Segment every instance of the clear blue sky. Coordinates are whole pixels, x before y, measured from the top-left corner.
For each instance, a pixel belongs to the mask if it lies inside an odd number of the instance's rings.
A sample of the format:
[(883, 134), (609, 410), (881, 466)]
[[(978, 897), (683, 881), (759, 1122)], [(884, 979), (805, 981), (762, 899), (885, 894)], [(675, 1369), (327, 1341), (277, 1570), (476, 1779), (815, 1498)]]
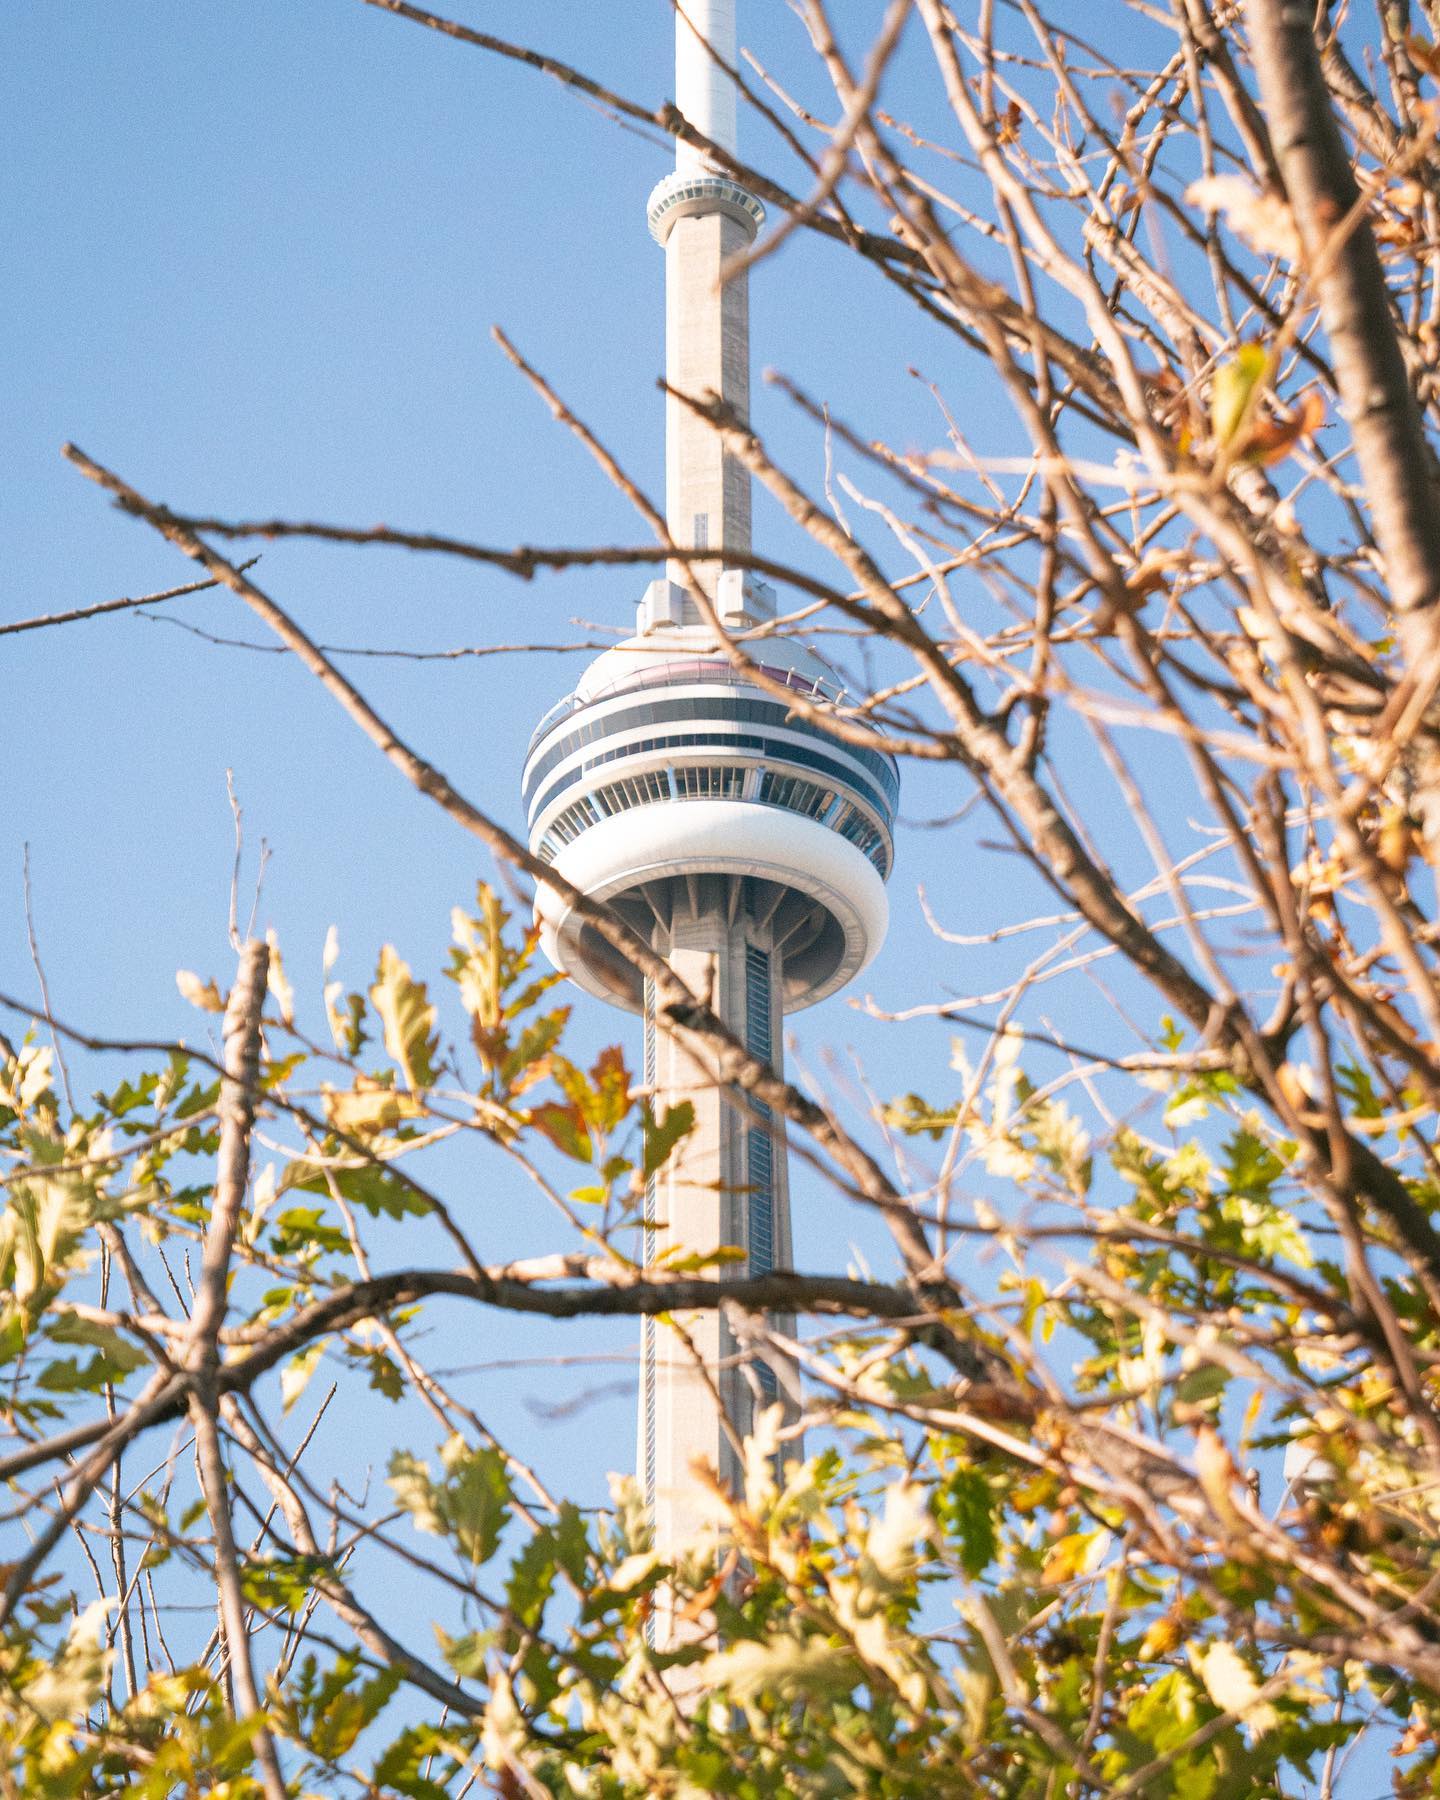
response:
[[(427, 527), (490, 543), (644, 541), (645, 529), (492, 347), (488, 328), (499, 322), (655, 492), (661, 488), (662, 259), (644, 229), (644, 198), (670, 156), (549, 81), (349, 0), (216, 6), (70, 0), (10, 16), (3, 74), (11, 368), (0, 467), (0, 618), (17, 618), (189, 580), (193, 567), (80, 479), (58, 454), (68, 437), (150, 494), (183, 509)], [(421, 967), (442, 954), (449, 910), (487, 869), (477, 847), (410, 791), (291, 660), (215, 648), (164, 623), (125, 616), (6, 640), (5, 722), (12, 774), (0, 866), (0, 984), (34, 993), (21, 909), (21, 842), (30, 842), (37, 921), (56, 1011), (101, 1032), (143, 1035), (196, 1030), (172, 980), (180, 965), (224, 978), (231, 833), (224, 770), (233, 767), (253, 855), (263, 834), (272, 851), (259, 920), (278, 929), (296, 980), (315, 979), (326, 927), (339, 927), (345, 977), (358, 984), (387, 938)], [(419, 648), (586, 637), (571, 621), (627, 624), (645, 577), (623, 572), (516, 583), (496, 573), (398, 553), (264, 545), (256, 577), (323, 642)], [(980, 368), (832, 249), (795, 240), (754, 282), (755, 367), (780, 366), (842, 414), (902, 445), (936, 441), (936, 412), (904, 365), (917, 358), (963, 410)], [(484, 807), (519, 827), (518, 770), (532, 723), (584, 662), (551, 656), (417, 665), (352, 660), (346, 666), (388, 718)], [(923, 926), (914, 894), (924, 880), (948, 923), (974, 929), (1012, 917), (1025, 884), (1012, 857), (982, 881), (974, 827), (902, 834), (888, 949), (859, 986), (895, 1006), (984, 983), (999, 966), (981, 953), (942, 951)], [(671, 92), (669, 0), (511, 4), (456, 9), (485, 28), (543, 46), (653, 104)], [(917, 1084), (913, 1052), (932, 1058), (942, 1090), (947, 1033), (867, 1029), (840, 998), (796, 1022), (806, 1044), (859, 1043), (882, 1091)], [(798, 23), (786, 7), (754, 4), (744, 33), (788, 87), (823, 110), (827, 95)], [(811, 486), (821, 485), (820, 441), (757, 382), (756, 422)], [(161, 609), (223, 635), (263, 639), (240, 603), (222, 592)], [(951, 812), (970, 794), (965, 778), (908, 776), (907, 813)], [(825, 567), (764, 499), (756, 525), (763, 546)], [(745, 126), (784, 179), (800, 181), (761, 126)], [(598, 1036), (627, 1026), (590, 1007), (584, 1027)], [(872, 9), (854, 0), (838, 14), (863, 32)]]
[[(644, 198), (668, 156), (544, 79), (348, 0), (215, 6), (73, 0), (10, 17), (3, 83), (9, 258), (4, 299), (12, 356), (1, 470), (0, 615), (8, 618), (173, 585), (191, 566), (105, 502), (58, 457), (67, 437), (176, 507), (423, 526), (497, 543), (643, 540), (643, 528), (490, 345), (489, 326), (500, 322), (654, 490), (661, 482), (662, 262), (644, 228)], [(127, 617), (9, 641), (5, 707), (13, 770), (6, 856), (0, 847), (0, 918), (18, 919), (20, 841), (31, 841), (39, 921), (57, 1001), (103, 1029), (178, 1026), (172, 969), (221, 961), (230, 829), (223, 770), (233, 766), (253, 841), (263, 832), (273, 851), (263, 910), (299, 961), (333, 921), (356, 958), (385, 935), (419, 948), (474, 879), (473, 848), (402, 787), (299, 669), (284, 660), (211, 649), (169, 626)], [(625, 573), (516, 584), (501, 576), (398, 555), (270, 547), (256, 576), (327, 642), (424, 646), (580, 637), (571, 619), (626, 622), (643, 578)], [(825, 248), (797, 244), (755, 282), (756, 365), (779, 364), (843, 412), (906, 443), (934, 438), (935, 414), (902, 365), (928, 342), (907, 310)], [(483, 804), (518, 824), (517, 770), (531, 722), (579, 666), (553, 658), (432, 666), (350, 663), (376, 701)], [(670, 92), (668, 0), (462, 8), (487, 28), (543, 44), (652, 102)], [(756, 5), (755, 41), (786, 80), (823, 102), (799, 26), (787, 9)], [(914, 966), (909, 894), (930, 858), (922, 840), (905, 844), (895, 893), (898, 929), (876, 985)], [(761, 389), (757, 421), (818, 482), (819, 444)], [(259, 637), (236, 600), (215, 594), (170, 609), (223, 634)], [(8, 986), (27, 985), (21, 933), (1, 938)], [(782, 520), (761, 504), (761, 538), (783, 553), (794, 547)], [(954, 370), (954, 348), (931, 337), (936, 377)]]

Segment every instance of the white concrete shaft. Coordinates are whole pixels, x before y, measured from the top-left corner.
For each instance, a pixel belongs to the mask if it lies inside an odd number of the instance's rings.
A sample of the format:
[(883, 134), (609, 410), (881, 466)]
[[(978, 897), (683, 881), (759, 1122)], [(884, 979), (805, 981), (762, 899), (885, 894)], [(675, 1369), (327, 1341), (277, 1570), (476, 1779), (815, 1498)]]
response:
[[(746, 229), (729, 216), (716, 212), (676, 220), (666, 245), (667, 380), (672, 389), (699, 399), (718, 394), (744, 422), (750, 414), (748, 278), (743, 272), (722, 283), (722, 266), (748, 246)], [(749, 553), (751, 545), (750, 475), (734, 457), (726, 454), (715, 428), (679, 400), (669, 396), (666, 415), (667, 519), (674, 541), (685, 546), (705, 545), (717, 551)], [(672, 564), (670, 579), (684, 585), (685, 572)], [(709, 572), (708, 591), (719, 567)]]
[[(637, 1466), (651, 1502), (655, 1546), (667, 1556), (693, 1540), (717, 1514), (696, 1469), (700, 1463), (715, 1471), (726, 1488), (736, 1489), (741, 1475), (720, 1411), (742, 1439), (752, 1427), (754, 1373), (736, 1365), (740, 1346), (721, 1311), (676, 1315), (676, 1327), (656, 1320), (643, 1332)], [(694, 1056), (661, 1031), (655, 1041), (656, 1110), (687, 1100), (695, 1106), (695, 1126), (657, 1179), (651, 1203), (656, 1224), (650, 1253), (657, 1258), (671, 1252), (706, 1254), (725, 1244), (749, 1249), (749, 1169), (746, 1134), (758, 1126), (733, 1103), (708, 1059)], [(748, 1037), (746, 957), (754, 936), (743, 917), (731, 923), (722, 913), (706, 913), (675, 924), (668, 943), (656, 945), (693, 990), (706, 995), (738, 1036)], [(787, 1163), (782, 1122), (772, 1124), (773, 1267), (792, 1267)], [(665, 1647), (682, 1636), (668, 1591), (657, 1596), (655, 1643)], [(771, 961), (769, 1037), (774, 1063), (779, 1066), (781, 1020)], [(771, 1364), (779, 1390), (792, 1404), (798, 1376), (792, 1366)], [(793, 1331), (793, 1319), (774, 1320), (782, 1331)], [(713, 1270), (722, 1282), (734, 1265)]]
[[(735, 0), (678, 0), (676, 15), (676, 105), (685, 119), (706, 137), (733, 155), (737, 147), (737, 92), (722, 64), (735, 68), (737, 55)], [(677, 168), (685, 172), (698, 171), (709, 166), (698, 149), (681, 142), (677, 144)]]

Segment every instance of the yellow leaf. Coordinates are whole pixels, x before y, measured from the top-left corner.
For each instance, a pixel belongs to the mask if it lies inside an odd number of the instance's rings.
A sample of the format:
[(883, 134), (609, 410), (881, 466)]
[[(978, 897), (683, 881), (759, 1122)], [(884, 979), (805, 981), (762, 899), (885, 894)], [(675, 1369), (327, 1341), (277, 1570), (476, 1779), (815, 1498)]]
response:
[(411, 1096), (367, 1081), (360, 1077), (354, 1090), (338, 1091), (326, 1087), (323, 1091), (325, 1113), (329, 1122), (339, 1131), (360, 1136), (394, 1128), (405, 1119), (421, 1116), (423, 1108)]
[(1085, 1574), (1093, 1573), (1103, 1559), (1110, 1543), (1110, 1535), (1106, 1530), (1067, 1534), (1059, 1539), (1050, 1550), (1041, 1572), (1041, 1581), (1048, 1584), (1064, 1582)]
[(224, 1001), (214, 981), (204, 982), (192, 971), (181, 969), (176, 973), (176, 985), (182, 997), (200, 1009), (217, 1013), (224, 1011)]
[(423, 984), (415, 981), (410, 970), (391, 945), (382, 947), (376, 981), (369, 993), (383, 1024), (385, 1047), (412, 1091), (432, 1084), (435, 1077), (434, 1060), (439, 1040), (433, 1035), (437, 1017)]
[(43, 1669), (22, 1689), (24, 1702), (44, 1720), (57, 1722), (86, 1713), (93, 1706), (106, 1685), (113, 1652), (107, 1649), (106, 1619), (117, 1603), (112, 1599), (103, 1599), (91, 1603), (74, 1619), (65, 1643), (51, 1664)]
[(1405, 809), (1396, 805), (1389, 805), (1382, 809), (1375, 840), (1378, 857), (1382, 864), (1394, 874), (1404, 875), (1411, 858), (1421, 853), (1420, 840)]
[(625, 1558), (615, 1569), (604, 1585), (613, 1593), (623, 1595), (637, 1587), (659, 1566), (661, 1559), (659, 1551), (652, 1549), (632, 1554)]
[(282, 1405), (282, 1413), (288, 1413), (300, 1397), (323, 1356), (324, 1342), (317, 1342), (308, 1346), (291, 1359), (281, 1373), (280, 1381)]
[(28, 1111), (50, 1086), (53, 1052), (49, 1046), (32, 1046), (22, 1051), (18, 1060), (20, 1072), (19, 1103), (20, 1111)]
[(1220, 1638), (1202, 1649), (1189, 1646), (1187, 1654), (1214, 1704), (1224, 1711), (1236, 1713), (1256, 1736), (1261, 1736), (1278, 1724), (1278, 1714), (1268, 1702), (1258, 1699), (1260, 1683), (1233, 1645)]
[[(869, 1529), (865, 1546), (868, 1558), (882, 1584), (899, 1585), (912, 1573), (916, 1565), (916, 1543), (930, 1540), (933, 1530), (926, 1493), (916, 1484), (902, 1481), (887, 1487), (883, 1517)], [(783, 1415), (781, 1407), (767, 1409), (776, 1415), (775, 1422), (777, 1429)]]
[(288, 1026), (294, 1023), (294, 994), (284, 970), (277, 934), (271, 927), (265, 935), (269, 949), (268, 974), (268, 990), (275, 1000), (283, 1023)]
[(790, 1704), (818, 1695), (844, 1695), (856, 1686), (859, 1670), (853, 1654), (843, 1645), (829, 1645), (822, 1640), (778, 1634), (763, 1641), (741, 1639), (709, 1658), (697, 1671), (698, 1691), (723, 1690), (730, 1699), (740, 1703), (757, 1696)]
[(1137, 1657), (1143, 1661), (1160, 1660), (1174, 1650), (1181, 1642), (1182, 1630), (1179, 1621), (1167, 1614), (1154, 1622), (1146, 1631), (1137, 1650)]
[(1241, 1428), (1240, 1439), (1242, 1454), (1247, 1450), (1251, 1435), (1260, 1416), (1266, 1394), (1262, 1388), (1257, 1387), (1247, 1405)]
[(1213, 381), (1211, 413), (1213, 435), (1217, 446), (1229, 446), (1246, 427), (1254, 400), (1258, 398), (1256, 391), (1265, 378), (1269, 365), (1269, 355), (1258, 342), (1241, 345), (1234, 358), (1218, 367)]

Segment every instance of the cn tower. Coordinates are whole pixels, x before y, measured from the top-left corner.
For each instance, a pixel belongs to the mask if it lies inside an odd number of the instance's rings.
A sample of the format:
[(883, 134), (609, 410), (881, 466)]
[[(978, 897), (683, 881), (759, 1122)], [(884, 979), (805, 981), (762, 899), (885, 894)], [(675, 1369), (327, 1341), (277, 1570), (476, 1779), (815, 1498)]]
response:
[[(751, 548), (751, 481), (709, 424), (671, 396), (666, 409), (666, 524), (727, 633), (765, 674), (764, 687), (731, 664), (696, 602), (685, 567), (673, 560), (640, 600), (635, 633), (592, 662), (577, 687), (540, 720), (522, 776), (531, 849), (586, 895), (609, 902), (756, 1054), (781, 1071), (783, 1016), (832, 995), (866, 965), (884, 940), (898, 774), (893, 758), (823, 728), (843, 693), (827, 666), (790, 636), (750, 635), (775, 615), (775, 594), (741, 567)], [(590, 994), (644, 1016), (644, 1078), (659, 1110), (688, 1098), (697, 1123), (645, 1195), (644, 1261), (738, 1246), (746, 1260), (716, 1266), (716, 1280), (793, 1266), (784, 1123), (738, 1098), (657, 1026), (644, 980), (558, 897), (544, 889), (536, 908), (547, 956)], [(659, 1550), (682, 1543), (698, 1520), (696, 1458), (733, 1483), (739, 1470), (720, 1408), (743, 1437), (758, 1406), (777, 1396), (793, 1406), (794, 1372), (772, 1350), (740, 1343), (719, 1310), (643, 1324), (637, 1462)], [(748, 276), (726, 266), (753, 241), (765, 218), (760, 200), (682, 141), (675, 170), (650, 193), (647, 222), (666, 259), (666, 370), (669, 387), (699, 399), (718, 394), (742, 421), (749, 413)], [(733, 155), (737, 144), (735, 0), (681, 0), (676, 16), (677, 107), (698, 133)], [(799, 711), (774, 691), (778, 683), (795, 695)]]

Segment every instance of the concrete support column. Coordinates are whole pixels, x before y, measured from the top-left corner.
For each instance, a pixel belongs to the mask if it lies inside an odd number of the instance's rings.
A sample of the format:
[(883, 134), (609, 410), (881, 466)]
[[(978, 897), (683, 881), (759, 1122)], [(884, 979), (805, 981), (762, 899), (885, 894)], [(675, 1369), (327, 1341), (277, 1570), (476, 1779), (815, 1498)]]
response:
[[(791, 1266), (788, 1188), (783, 1124), (750, 1118), (734, 1102), (707, 1055), (694, 1055), (648, 1024), (646, 1068), (659, 1110), (687, 1099), (695, 1106), (695, 1127), (656, 1180), (647, 1199), (647, 1261), (673, 1250), (703, 1254), (727, 1244), (747, 1250), (746, 1273)], [(783, 1400), (793, 1396), (795, 1375), (788, 1367), (760, 1372), (739, 1365), (743, 1351), (721, 1311), (676, 1315), (685, 1336), (667, 1324), (647, 1320), (643, 1328), (637, 1467), (651, 1507), (655, 1545), (664, 1553), (691, 1539), (709, 1514), (694, 1470), (697, 1460), (716, 1470), (726, 1487), (738, 1487), (741, 1472), (720, 1413), (743, 1439), (753, 1426), (754, 1381)], [(770, 971), (775, 954), (758, 942), (746, 913), (716, 906), (675, 917), (666, 941), (656, 943), (678, 975), (710, 1001), (736, 1033), (752, 1045), (763, 1039), (778, 1067), (780, 1012)], [(666, 1594), (657, 1604), (655, 1642), (673, 1643), (677, 1634)], [(752, 1133), (768, 1138), (769, 1162), (753, 1157)], [(748, 1012), (763, 988), (767, 1013), (762, 1026)], [(752, 1243), (757, 1201), (768, 1210), (766, 1227)], [(722, 1267), (714, 1271), (719, 1283), (742, 1270)], [(762, 955), (766, 978), (759, 982), (752, 958)], [(776, 1319), (781, 1330), (793, 1329), (793, 1320)]]

